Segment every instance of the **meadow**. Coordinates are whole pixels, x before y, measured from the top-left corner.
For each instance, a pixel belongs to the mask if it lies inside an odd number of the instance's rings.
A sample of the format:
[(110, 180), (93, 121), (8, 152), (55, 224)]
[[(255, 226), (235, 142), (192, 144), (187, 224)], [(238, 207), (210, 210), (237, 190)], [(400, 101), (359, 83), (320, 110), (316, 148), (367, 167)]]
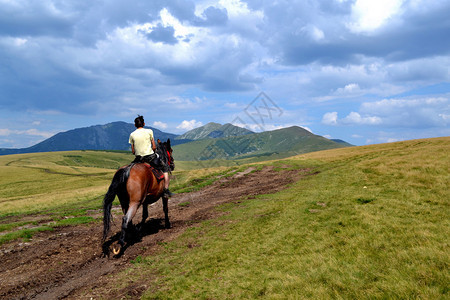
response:
[[(124, 152), (104, 151), (69, 151), (65, 152), (54, 152), (23, 154), (0, 156), (0, 245), (5, 242), (19, 238), (30, 239), (35, 232), (51, 230), (55, 227), (88, 223), (101, 222), (100, 215), (103, 197), (107, 190), (114, 173), (118, 168), (131, 162), (135, 158), (132, 154)], [(211, 178), (218, 174), (236, 169), (239, 164), (228, 161), (219, 161), (215, 162), (177, 162), (171, 185), (174, 192), (187, 192), (198, 189), (212, 182)], [(117, 198), (114, 204), (118, 205)], [(208, 168), (203, 168), (207, 166), (215, 166)]]
[[(438, 138), (316, 152), (270, 163), (275, 166), (312, 167), (319, 173), (299, 180), (288, 189), (273, 195), (266, 195), (221, 207), (229, 213), (220, 219), (207, 222), (191, 230), (181, 238), (164, 246), (160, 254), (136, 259), (134, 270), (128, 270), (120, 280), (138, 282), (150, 274), (157, 273), (143, 299), (231, 299), (240, 298), (299, 299), (303, 298), (320, 299), (338, 298), (365, 299), (412, 299), (444, 299), (449, 297), (449, 228), (450, 138)], [(139, 274), (134, 278), (129, 274)]]
[[(377, 299), (396, 298), (449, 299), (449, 233), (450, 137), (357, 147), (345, 148), (309, 153), (288, 158), (256, 163), (273, 166), (279, 173), (288, 166), (293, 169), (312, 168), (315, 175), (304, 177), (279, 193), (254, 197), (244, 197), (238, 201), (216, 208), (226, 213), (222, 217), (197, 224), (172, 242), (161, 243), (159, 252), (149, 257), (139, 256), (133, 260), (133, 266), (111, 279), (118, 290), (135, 282), (145, 283), (148, 288), (143, 299), (216, 299), (257, 298), (284, 299), (373, 298)], [(0, 157), (0, 218), (4, 233), (20, 228), (25, 216), (44, 216), (56, 224), (69, 218), (83, 222), (99, 222), (99, 219), (86, 220), (87, 211), (101, 208), (101, 200), (116, 168), (132, 160), (130, 154), (87, 151), (14, 155)], [(244, 162), (212, 162), (178, 162), (173, 182), (174, 191), (187, 192), (212, 183), (217, 174), (229, 174), (248, 165), (240, 166)]]

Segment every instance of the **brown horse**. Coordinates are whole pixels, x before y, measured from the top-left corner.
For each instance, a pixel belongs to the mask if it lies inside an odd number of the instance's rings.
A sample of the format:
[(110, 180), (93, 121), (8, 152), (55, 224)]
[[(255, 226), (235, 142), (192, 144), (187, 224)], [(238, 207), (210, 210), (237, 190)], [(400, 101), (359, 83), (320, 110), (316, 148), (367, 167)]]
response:
[[(104, 197), (103, 206), (104, 217), (103, 242), (104, 243), (110, 230), (111, 212), (112, 204), (117, 194), (124, 214), (122, 225), (120, 238), (117, 244), (113, 246), (113, 251), (114, 255), (118, 255), (124, 247), (127, 230), (132, 223), (132, 219), (136, 213), (137, 209), (142, 205), (143, 209), (142, 218), (139, 227), (143, 227), (148, 216), (148, 205), (154, 203), (162, 197), (163, 209), (165, 216), (165, 227), (170, 229), (170, 223), (168, 215), (168, 198), (163, 196), (164, 184), (164, 179), (158, 180), (155, 175), (150, 164), (144, 163), (134, 163), (120, 168), (115, 174), (108, 190)], [(162, 155), (168, 155), (164, 158), (170, 163), (172, 170), (173, 162), (172, 151), (169, 138), (168, 141), (158, 145), (158, 152)]]

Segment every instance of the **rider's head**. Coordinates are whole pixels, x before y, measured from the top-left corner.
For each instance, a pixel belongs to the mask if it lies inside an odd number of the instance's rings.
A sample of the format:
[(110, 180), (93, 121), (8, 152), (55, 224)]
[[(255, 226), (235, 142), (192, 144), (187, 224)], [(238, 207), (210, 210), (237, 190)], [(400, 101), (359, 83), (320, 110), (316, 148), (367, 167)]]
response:
[(135, 123), (135, 127), (137, 128), (144, 127), (144, 125), (145, 125), (143, 116), (138, 115), (137, 119), (136, 117), (134, 121)]

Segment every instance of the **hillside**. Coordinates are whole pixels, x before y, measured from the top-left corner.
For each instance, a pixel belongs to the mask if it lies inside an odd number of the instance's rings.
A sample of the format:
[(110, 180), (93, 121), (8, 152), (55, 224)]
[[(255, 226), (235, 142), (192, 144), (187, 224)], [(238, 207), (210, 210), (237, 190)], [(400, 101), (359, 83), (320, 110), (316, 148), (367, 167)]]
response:
[[(247, 299), (448, 299), (449, 265), (449, 157), (450, 137), (316, 151), (281, 160), (229, 168), (175, 170), (171, 184), (176, 193), (169, 202), (169, 214), (174, 228), (164, 229), (161, 203), (152, 206), (149, 219), (136, 239), (132, 239), (122, 257), (102, 257), (100, 243), (101, 203), (116, 168), (132, 159), (131, 153), (83, 151), (24, 154), (0, 157), (0, 228), (0, 299), (51, 298), (96, 298), (119, 299), (123, 298), (166, 299), (228, 298)], [(115, 224), (111, 233), (111, 243), (120, 231), (121, 221), (120, 205), (116, 202)]]
[(330, 140), (348, 147), (355, 146), (347, 142), (340, 139), (330, 139)]
[[(211, 122), (201, 127), (191, 130), (180, 136), (160, 131), (155, 128), (149, 127), (154, 131), (155, 137), (164, 140), (171, 139), (178, 160), (204, 160), (219, 159), (250, 158), (261, 157), (265, 159), (271, 159), (285, 157), (320, 150), (351, 146), (350, 144), (340, 140), (333, 141), (313, 134), (299, 127), (293, 127), (259, 133), (254, 133), (246, 129), (230, 124), (223, 125)], [(0, 155), (57, 151), (90, 150), (112, 150), (127, 151), (131, 148), (128, 143), (129, 135), (135, 129), (134, 125), (124, 122), (114, 122), (104, 125), (98, 125), (61, 132), (31, 147), (19, 149), (0, 149)]]
[[(59, 133), (31, 147), (20, 149), (0, 149), (0, 155), (10, 154), (43, 152), (56, 151), (85, 150), (129, 150), (130, 148), (128, 141), (130, 133), (136, 129), (134, 125), (126, 122), (115, 122), (104, 125), (98, 125), (82, 128), (75, 129)], [(172, 139), (174, 145), (183, 143), (188, 141), (182, 139), (174, 140), (178, 135), (163, 132), (153, 127), (145, 127), (152, 129), (156, 138), (163, 140)]]
[(179, 160), (199, 160), (222, 159), (233, 159), (263, 156), (279, 155), (284, 157), (304, 153), (322, 150), (345, 147), (344, 145), (314, 134), (300, 127), (294, 126), (292, 127), (259, 133), (251, 134), (240, 136), (216, 139), (207, 139), (195, 141), (174, 147), (175, 157)]
[(203, 139), (218, 138), (222, 138), (234, 136), (239, 136), (243, 135), (252, 134), (253, 132), (247, 129), (236, 126), (229, 123), (222, 125), (218, 123), (211, 122), (207, 124), (189, 131), (177, 137), (176, 139), (199, 140)]

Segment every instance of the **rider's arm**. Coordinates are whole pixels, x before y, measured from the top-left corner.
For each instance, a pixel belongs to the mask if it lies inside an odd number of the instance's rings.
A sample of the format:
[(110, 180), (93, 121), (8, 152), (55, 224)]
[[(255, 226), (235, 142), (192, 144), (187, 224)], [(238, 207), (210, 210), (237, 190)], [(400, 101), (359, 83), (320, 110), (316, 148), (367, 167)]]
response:
[(156, 145), (154, 140), (152, 137), (151, 141), (152, 145), (152, 150), (155, 151), (156, 149)]
[(135, 154), (135, 151), (134, 144), (131, 144), (131, 149), (133, 154)]

